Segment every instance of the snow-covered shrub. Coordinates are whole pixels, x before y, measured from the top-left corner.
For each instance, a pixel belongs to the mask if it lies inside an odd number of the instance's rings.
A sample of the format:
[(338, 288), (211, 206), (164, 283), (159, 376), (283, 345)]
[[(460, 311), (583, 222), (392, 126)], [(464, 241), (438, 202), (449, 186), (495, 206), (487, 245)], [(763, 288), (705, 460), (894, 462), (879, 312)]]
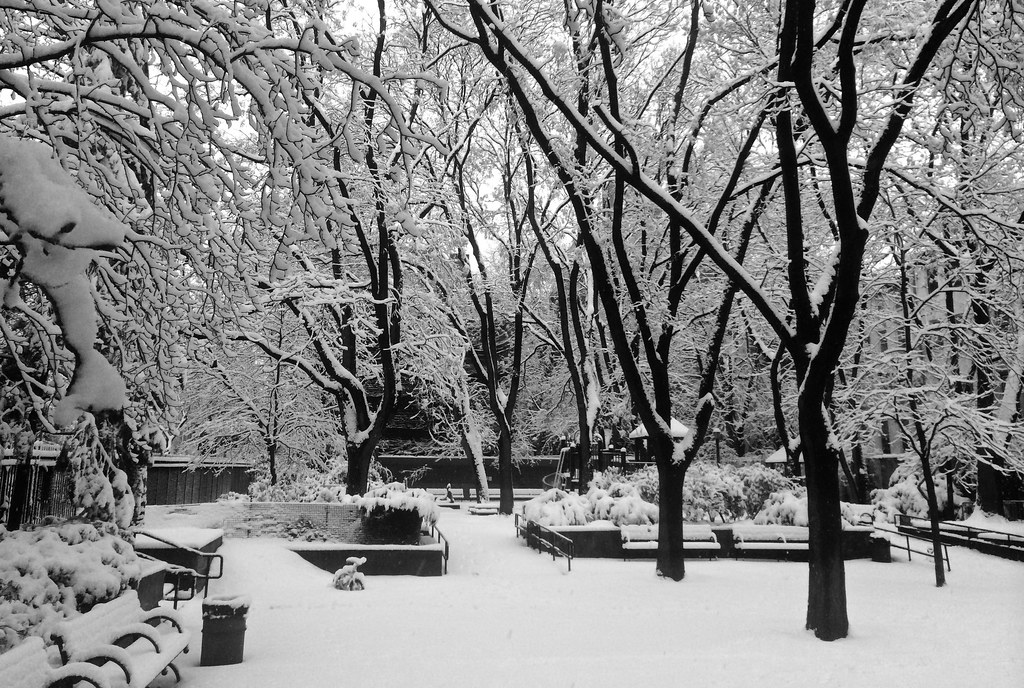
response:
[(401, 483), (395, 482), (369, 490), (362, 497), (355, 500), (355, 504), (369, 513), (378, 509), (417, 512), (424, 522), (431, 525), (437, 522), (440, 515), (440, 510), (433, 495), (425, 490), (418, 488), (408, 488)]
[(0, 525), (0, 653), (27, 635), (45, 636), (60, 619), (76, 611), (86, 611), (96, 604), (115, 598), (140, 576), (140, 566), (132, 546), (122, 538), (115, 526), (109, 523), (68, 522), (41, 526), (32, 530), (8, 531)]
[[(752, 464), (740, 467), (697, 461), (688, 469), (684, 485), (684, 517), (688, 520), (714, 520), (731, 521), (741, 518), (750, 518), (759, 512), (771, 493), (795, 487), (793, 482), (777, 471), (761, 464)], [(596, 474), (590, 486), (607, 491), (614, 496), (637, 493), (645, 501), (655, 505), (659, 503), (657, 470), (655, 466), (648, 466), (628, 475), (615, 468)], [(599, 514), (601, 507), (595, 507)]]
[(616, 525), (643, 525), (654, 524), (658, 522), (658, 506), (644, 500), (637, 494), (635, 495), (627, 495), (614, 499), (605, 519), (610, 521)]
[(610, 483), (604, 489), (593, 484), (586, 497), (552, 488), (525, 503), (523, 509), (524, 516), (529, 520), (551, 527), (581, 525), (597, 520), (607, 520), (617, 525), (657, 523), (658, 518), (658, 507), (644, 500), (635, 486), (628, 483)]
[(249, 488), (249, 494), (253, 502), (315, 502), (325, 487), (323, 480), (314, 475), (307, 475), (302, 477), (286, 481), (283, 480), (274, 485), (270, 484), (268, 479), (259, 479), (251, 482)]
[(743, 465), (735, 470), (736, 477), (742, 482), (743, 500), (743, 515), (750, 518), (756, 515), (762, 508), (772, 493), (784, 490), (793, 490), (796, 486), (794, 482), (780, 472), (770, 467), (760, 463)]
[(348, 557), (346, 560), (347, 564), (336, 572), (333, 579), (333, 586), (337, 589), (347, 591), (359, 591), (364, 590), (364, 574), (358, 571), (358, 566), (365, 564), (367, 560), (365, 557)]
[[(345, 471), (336, 469), (328, 472), (306, 471), (281, 477), (276, 484), (271, 485), (269, 474), (258, 475), (250, 484), (248, 492), (251, 500), (258, 502), (311, 502), (352, 503), (354, 497), (347, 495), (345, 483)], [(397, 483), (388, 469), (374, 460), (369, 467), (368, 484), (372, 490)]]
[[(803, 487), (792, 490), (784, 490), (772, 493), (762, 509), (753, 519), (755, 524), (762, 525), (774, 524), (804, 526), (808, 526), (808, 505), (806, 491)], [(847, 502), (840, 502), (840, 511), (844, 528), (851, 526), (862, 525), (861, 516), (862, 510)]]
[(734, 520), (743, 514), (744, 504), (743, 483), (736, 474), (734, 467), (703, 463), (696, 463), (688, 470), (683, 489), (684, 518), (688, 520), (714, 520), (719, 517), (723, 522)]
[(754, 523), (760, 525), (772, 524), (804, 526), (808, 526), (808, 517), (806, 491), (802, 488), (794, 490), (784, 490), (772, 493), (762, 509), (757, 514), (754, 519)]
[(322, 487), (315, 501), (322, 502), (343, 504), (354, 503), (359, 497), (347, 494), (345, 487), (342, 485), (335, 485), (337, 486)]
[(659, 498), (659, 480), (656, 467), (651, 464), (629, 474), (624, 474), (620, 469), (613, 467), (604, 472), (596, 472), (589, 486), (605, 490), (614, 497), (620, 496), (627, 493), (618, 494), (616, 490), (623, 490), (622, 485), (628, 485), (632, 488), (627, 494), (637, 493), (644, 501), (657, 505)]
[(574, 493), (568, 493), (559, 489), (550, 489), (523, 504), (523, 513), (527, 519), (546, 526), (584, 525), (593, 519), (591, 505), (586, 498)]
[[(929, 512), (925, 486), (920, 476), (910, 475), (892, 484), (889, 488), (873, 490), (870, 495), (871, 502), (874, 507), (876, 520), (894, 521), (897, 514), (928, 518)], [(947, 497), (947, 488), (945, 475), (934, 476), (938, 510), (942, 510), (946, 507)]]
[(127, 528), (131, 525), (135, 507), (135, 500), (125, 472), (115, 466), (113, 461), (102, 445), (94, 416), (85, 413), (79, 420), (67, 448), (68, 458), (75, 481), (74, 492), (74, 503), (76, 510), (89, 520), (115, 523), (122, 528)]

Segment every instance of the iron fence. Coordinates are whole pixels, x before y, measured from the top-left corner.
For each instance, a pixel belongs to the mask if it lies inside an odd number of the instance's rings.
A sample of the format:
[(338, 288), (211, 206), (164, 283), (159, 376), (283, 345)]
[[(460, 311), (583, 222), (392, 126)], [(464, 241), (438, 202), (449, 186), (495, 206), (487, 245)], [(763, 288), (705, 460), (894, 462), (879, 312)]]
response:
[(16, 498), (16, 485), (20, 476), (27, 486), (23, 493), (24, 499), (21, 505), (21, 525), (36, 522), (47, 516), (69, 518), (74, 515), (73, 502), (74, 481), (69, 471), (57, 469), (52, 459), (35, 459), (30, 465), (18, 464), (12, 459), (5, 459), (0, 462), (0, 522), (7, 526), (11, 525), (11, 517), (17, 510), (18, 505), (13, 503)]

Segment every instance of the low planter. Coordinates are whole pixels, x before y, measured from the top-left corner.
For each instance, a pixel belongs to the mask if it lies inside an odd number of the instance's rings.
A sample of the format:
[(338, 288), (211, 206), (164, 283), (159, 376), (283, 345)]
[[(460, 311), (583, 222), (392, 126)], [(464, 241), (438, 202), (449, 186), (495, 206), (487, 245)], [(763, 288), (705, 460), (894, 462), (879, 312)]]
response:
[(442, 576), (444, 569), (444, 546), (425, 535), (420, 545), (362, 545), (339, 543), (293, 543), (288, 548), (307, 561), (324, 570), (333, 573), (346, 564), (349, 557), (357, 556), (366, 558), (366, 562), (359, 567), (359, 571), (369, 576), (389, 575)]
[(575, 558), (621, 558), (622, 554), (620, 528), (611, 523), (592, 523), (581, 526), (565, 526), (549, 527), (553, 531), (558, 533), (573, 541)]
[(363, 514), (362, 519), (363, 533), (367, 543), (379, 542), (383, 543), (415, 545), (419, 544), (422, 524), (422, 519), (418, 511), (406, 510), (388, 509), (378, 506)]

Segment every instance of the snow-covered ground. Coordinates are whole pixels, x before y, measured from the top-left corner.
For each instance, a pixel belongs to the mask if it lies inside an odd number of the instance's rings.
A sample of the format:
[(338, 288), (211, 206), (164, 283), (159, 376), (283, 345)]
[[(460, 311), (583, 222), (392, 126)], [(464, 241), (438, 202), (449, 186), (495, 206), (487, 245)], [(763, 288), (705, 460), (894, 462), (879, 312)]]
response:
[[(180, 660), (184, 688), (246, 688), (370, 686), (525, 687), (613, 686), (678, 687), (828, 686), (833, 687), (1021, 688), (1024, 678), (1024, 565), (950, 547), (952, 570), (947, 588), (935, 589), (931, 561), (916, 557), (910, 563), (894, 549), (895, 562), (848, 561), (847, 578), (852, 634), (845, 640), (825, 644), (804, 630), (807, 564), (724, 560), (687, 562), (687, 577), (681, 584), (658, 579), (651, 561), (577, 560), (568, 574), (564, 563), (534, 552), (517, 540), (511, 518), (445, 511), (438, 525), (453, 545), (448, 576), (437, 578), (368, 576), (365, 592), (341, 592), (330, 587), (331, 574), (312, 566), (271, 538), (225, 540), (225, 578), (213, 584), (213, 594), (244, 593), (252, 595), (243, 664), (219, 667), (199, 667), (201, 611), (197, 600), (182, 609), (194, 633), (191, 653)], [(219, 509), (211, 507), (150, 507), (146, 526), (218, 527)]]

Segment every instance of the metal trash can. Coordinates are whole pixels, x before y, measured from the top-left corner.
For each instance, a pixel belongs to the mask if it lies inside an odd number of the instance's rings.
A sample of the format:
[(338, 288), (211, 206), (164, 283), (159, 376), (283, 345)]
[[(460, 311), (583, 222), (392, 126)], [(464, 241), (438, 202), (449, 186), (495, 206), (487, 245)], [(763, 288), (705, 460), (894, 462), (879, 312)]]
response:
[(203, 601), (202, 610), (203, 626), (202, 631), (201, 666), (211, 666), (235, 664), (242, 662), (247, 615), (252, 601), (248, 595), (221, 595), (208, 597)]
[(871, 558), (873, 562), (889, 563), (892, 561), (890, 547), (890, 542), (884, 537), (873, 534), (870, 540), (871, 554)]

